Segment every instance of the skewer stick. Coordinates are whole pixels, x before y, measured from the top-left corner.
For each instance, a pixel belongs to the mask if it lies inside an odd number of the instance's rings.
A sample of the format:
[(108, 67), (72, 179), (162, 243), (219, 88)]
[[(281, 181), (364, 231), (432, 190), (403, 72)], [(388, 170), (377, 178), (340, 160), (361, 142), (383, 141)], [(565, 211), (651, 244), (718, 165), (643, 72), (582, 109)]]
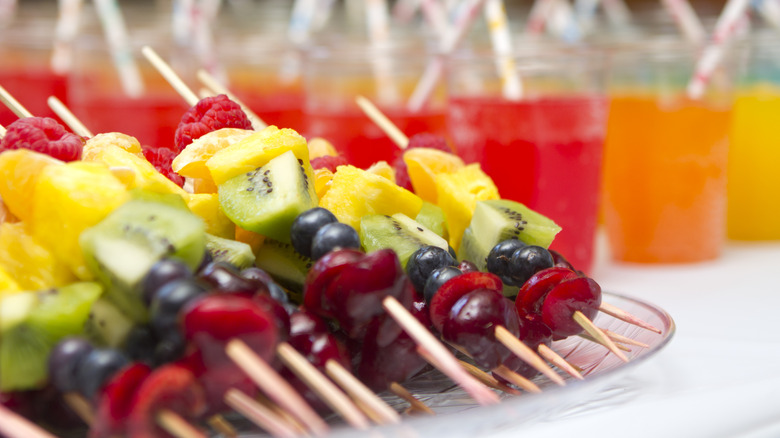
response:
[(379, 424), (394, 424), (400, 422), (401, 419), (397, 412), (394, 410), (358, 379), (348, 371), (337, 361), (331, 359), (326, 362), (325, 366), (327, 374), (361, 406), (365, 408), (366, 414)]
[(282, 438), (291, 438), (298, 435), (295, 429), (288, 424), (268, 408), (258, 403), (242, 392), (236, 389), (231, 389), (226, 393), (225, 400), (228, 405), (260, 427), (269, 432), (272, 436)]
[(576, 369), (566, 360), (545, 344), (540, 344), (537, 350), (541, 357), (559, 368), (578, 380), (582, 380), (584, 379), (580, 372)]
[(565, 381), (551, 368), (546, 364), (542, 358), (510, 332), (504, 326), (497, 326), (495, 329), (495, 338), (521, 359), (546, 376), (555, 383), (562, 386), (565, 385)]
[(435, 359), (434, 366), (457, 383), (473, 398), (481, 405), (487, 405), (499, 403), (499, 399), (496, 394), (465, 371), (459, 364), (456, 358), (405, 308), (393, 296), (388, 296), (383, 301), (383, 307), (400, 326), (423, 348)]
[(392, 382), (388, 388), (392, 393), (410, 403), (410, 408), (414, 411), (424, 413), (430, 415), (435, 415), (435, 412), (409, 392), (405, 387), (396, 382)]
[(296, 431), (298, 435), (303, 435), (310, 436), (305, 426), (296, 418), (290, 413), (286, 411), (277, 404), (272, 401), (262, 393), (257, 393), (255, 397), (256, 402), (260, 404), (277, 416), (279, 420), (284, 422)]
[(76, 392), (69, 392), (62, 395), (65, 402), (73, 411), (86, 425), (91, 426), (94, 420), (94, 413), (91, 407), (85, 398)]
[(502, 383), (486, 372), (472, 364), (464, 361), (459, 361), (461, 365), (473, 376), (489, 387), (514, 395), (520, 395), (521, 392)]
[(644, 348), (648, 348), (649, 345), (633, 339), (613, 332), (605, 329), (601, 330), (611, 339), (617, 343), (620, 343), (630, 345), (638, 346)]
[(56, 96), (50, 96), (47, 100), (48, 105), (71, 129), (75, 133), (80, 136), (90, 138), (94, 136), (94, 135)]
[(655, 327), (633, 315), (613, 305), (602, 302), (599, 308), (600, 311), (633, 325), (661, 334), (661, 330)]
[(0, 100), (15, 114), (20, 118), (32, 117), (33, 115), (10, 94), (4, 87), (0, 86)]
[(217, 94), (225, 94), (233, 101), (240, 105), (242, 109), (247, 115), (251, 123), (254, 130), (258, 131), (265, 128), (269, 125), (266, 123), (242, 101), (212, 76), (209, 72), (204, 69), (199, 69), (197, 73), (197, 77), (203, 85)]
[(356, 102), (368, 117), (389, 136), (398, 147), (403, 150), (408, 146), (409, 138), (383, 113), (368, 99), (362, 96), (356, 96)]
[(528, 379), (513, 371), (504, 365), (500, 365), (492, 371), (499, 376), (517, 386), (529, 392), (536, 393), (540, 393), (542, 392), (540, 388)]
[(316, 435), (322, 436), (328, 432), (329, 427), (306, 402), (291, 385), (282, 378), (263, 360), (255, 353), (241, 340), (235, 339), (227, 343), (226, 352), (231, 359), (250, 376), (255, 383), (276, 403), (295, 416)]
[(53, 435), (0, 404), (0, 433), (10, 438), (57, 438)]
[(172, 435), (178, 438), (207, 438), (206, 434), (201, 431), (185, 420), (180, 416), (174, 412), (166, 409), (164, 409), (157, 413), (157, 424)]
[(622, 353), (611, 339), (607, 336), (584, 315), (581, 311), (578, 310), (574, 312), (573, 317), (574, 321), (578, 323), (581, 327), (599, 343), (604, 346), (624, 362), (629, 362), (628, 358)]
[[(601, 342), (600, 342), (588, 333), (580, 333), (578, 336), (584, 339), (597, 344), (601, 344)], [(618, 349), (622, 351), (629, 352), (633, 351), (632, 350), (618, 341), (613, 341)]]
[(238, 433), (232, 425), (221, 415), (212, 415), (206, 422), (217, 432), (221, 435), (227, 438), (238, 438)]
[(368, 429), (370, 425), (368, 420), (354, 403), (331, 381), (318, 370), (303, 356), (293, 347), (286, 343), (281, 343), (277, 348), (277, 354), (284, 364), (292, 371), (314, 391), (336, 412), (340, 414), (351, 426), (361, 430)]
[(161, 74), (178, 93), (184, 98), (188, 105), (195, 106), (199, 100), (198, 96), (193, 92), (173, 70), (150, 46), (144, 46), (142, 49), (142, 53), (147, 59)]

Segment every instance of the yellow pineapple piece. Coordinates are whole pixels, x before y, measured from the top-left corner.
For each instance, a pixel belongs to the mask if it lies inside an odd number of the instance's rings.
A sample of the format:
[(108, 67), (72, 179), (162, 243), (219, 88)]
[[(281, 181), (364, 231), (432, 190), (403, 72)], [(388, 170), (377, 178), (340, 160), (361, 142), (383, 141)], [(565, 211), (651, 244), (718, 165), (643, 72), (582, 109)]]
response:
[(22, 289), (19, 285), (7, 271), (7, 270), (0, 265), (0, 300), (5, 295), (13, 294), (22, 291)]
[(309, 158), (312, 159), (324, 156), (337, 156), (338, 152), (332, 144), (332, 143), (325, 139), (320, 137), (316, 137), (309, 140), (308, 142)]
[(331, 182), (330, 187), (320, 200), (320, 206), (329, 210), (338, 218), (340, 222), (346, 223), (358, 230), (361, 217), (371, 214), (380, 214), (391, 215), (397, 213), (402, 213), (410, 217), (416, 217), (422, 206), (422, 201), (419, 197), (407, 190), (398, 186), (386, 178), (368, 172), (350, 165), (338, 167)]
[(194, 178), (201, 178), (211, 180), (211, 175), (205, 163), (217, 152), (255, 133), (255, 131), (235, 128), (225, 128), (210, 132), (200, 137), (184, 148), (172, 162), (172, 169), (179, 174), (185, 177)]
[[(215, 184), (220, 185), (237, 175), (252, 171), (266, 164), (272, 159), (292, 149), (296, 158), (303, 161), (304, 166), (310, 168), (309, 161), (308, 148), (305, 138), (300, 135), (292, 129), (280, 129), (275, 126), (270, 126), (256, 133), (215, 153), (206, 163)], [(309, 172), (308, 176), (310, 180), (314, 177)]]
[(436, 175), (443, 173), (449, 173), (454, 172), (464, 167), (465, 165), (462, 159), (456, 155), (436, 149), (428, 148), (413, 148), (404, 152), (403, 159), (407, 166), (407, 170), (414, 192), (424, 200), (433, 204), (437, 204), (437, 191), (435, 181)]
[(218, 193), (218, 187), (214, 183), (210, 176), (207, 178), (195, 178), (191, 179), (192, 183), (192, 193)]
[(367, 170), (367, 172), (381, 176), (389, 180), (394, 183), (396, 182), (395, 170), (385, 161), (378, 161), (370, 166)]
[(226, 216), (220, 207), (218, 196), (215, 192), (214, 194), (190, 194), (187, 200), (187, 205), (192, 212), (203, 219), (206, 227), (205, 231), (210, 234), (227, 239), (233, 239), (235, 235), (235, 226), (231, 220)]
[(464, 231), (470, 223), (477, 201), (493, 199), (499, 199), (498, 189), (490, 177), (482, 171), (478, 163), (472, 163), (452, 173), (441, 173), (435, 176), (438, 204), (445, 214), (448, 227), (449, 241), (450, 245), (457, 251)]
[(17, 219), (24, 221), (29, 221), (32, 215), (32, 202), (34, 195), (34, 189), (43, 168), (52, 165), (61, 165), (65, 163), (47, 155), (25, 149), (3, 151), (0, 155), (0, 196), (8, 209)]
[[(52, 251), (32, 236), (24, 222), (12, 223), (6, 223), (0, 224), (0, 265), (4, 274), (11, 278), (18, 287), (23, 290), (41, 290), (63, 286), (71, 283), (76, 280), (69, 268), (55, 257)], [(5, 284), (5, 280), (1, 280), (0, 284)]]
[(82, 231), (96, 224), (130, 197), (125, 185), (113, 175), (109, 168), (104, 164), (88, 162), (73, 162), (60, 166), (51, 166), (44, 168), (36, 186), (32, 221), (30, 223), (33, 236), (50, 247), (56, 257), (67, 265), (78, 278), (85, 280), (91, 279), (92, 275), (85, 263), (78, 240)]
[(116, 146), (140, 158), (144, 158), (140, 142), (134, 137), (129, 135), (117, 132), (111, 132), (98, 134), (86, 141), (82, 153), (82, 161), (99, 161), (94, 158), (97, 153), (103, 148), (107, 146)]

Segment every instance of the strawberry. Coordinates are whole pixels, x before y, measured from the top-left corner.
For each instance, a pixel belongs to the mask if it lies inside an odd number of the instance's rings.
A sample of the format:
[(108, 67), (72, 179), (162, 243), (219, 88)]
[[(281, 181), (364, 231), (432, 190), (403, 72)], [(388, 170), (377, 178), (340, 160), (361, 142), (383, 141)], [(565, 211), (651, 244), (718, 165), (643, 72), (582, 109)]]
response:
[(175, 134), (175, 152), (180, 152), (193, 141), (210, 132), (225, 128), (252, 129), (250, 120), (238, 104), (232, 101), (225, 95), (221, 94), (213, 97), (208, 97), (201, 100), (183, 115)]
[(68, 131), (54, 119), (46, 117), (27, 117), (15, 121), (7, 126), (7, 132), (0, 142), (0, 152), (7, 150), (26, 149), (45, 154), (63, 161), (74, 161), (80, 159), (84, 143), (84, 139)]
[(183, 186), (184, 182), (184, 178), (180, 175), (172, 170), (172, 161), (176, 158), (177, 153), (170, 149), (163, 147), (158, 147), (142, 146), (142, 152), (144, 156), (156, 169), (158, 171), (179, 186)]

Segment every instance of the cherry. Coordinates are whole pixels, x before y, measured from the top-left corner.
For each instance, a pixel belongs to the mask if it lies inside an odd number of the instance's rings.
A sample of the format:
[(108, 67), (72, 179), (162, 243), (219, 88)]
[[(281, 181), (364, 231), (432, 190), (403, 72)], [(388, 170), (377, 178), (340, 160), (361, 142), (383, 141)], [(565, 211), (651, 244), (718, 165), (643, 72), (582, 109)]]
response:
[(594, 280), (588, 277), (579, 277), (563, 281), (554, 287), (547, 296), (542, 306), (542, 321), (551, 328), (555, 339), (562, 339), (582, 332), (582, 327), (574, 321), (573, 316), (576, 311), (579, 311), (592, 321), (598, 313), (601, 302), (601, 288)]
[(283, 342), (287, 340), (290, 333), (291, 325), (290, 316), (284, 306), (270, 295), (260, 294), (255, 294), (252, 298), (261, 308), (269, 313), (273, 318), (279, 338), (278, 342)]
[(316, 261), (307, 274), (304, 286), (303, 301), (306, 308), (318, 315), (324, 317), (329, 318), (333, 316), (331, 309), (324, 307), (324, 300), (325, 290), (330, 283), (338, 274), (343, 269), (350, 263), (358, 260), (364, 256), (364, 252), (353, 249), (342, 249), (340, 250), (332, 251)]
[(433, 327), (440, 332), (443, 328), (445, 321), (449, 318), (450, 312), (456, 302), (464, 295), (476, 289), (486, 289), (496, 291), (500, 293), (503, 289), (503, 284), (500, 278), (494, 274), (477, 271), (468, 273), (452, 278), (442, 285), (431, 301), (429, 311)]
[(560, 267), (554, 267), (542, 270), (531, 276), (524, 284), (519, 291), (515, 301), (516, 308), (520, 316), (531, 315), (539, 315), (541, 312), (541, 307), (545, 298), (555, 285), (568, 278), (575, 278), (579, 275), (571, 270)]
[(198, 275), (199, 279), (209, 285), (221, 292), (241, 292), (254, 293), (260, 287), (265, 287), (264, 283), (259, 283), (243, 277), (240, 271), (235, 266), (223, 261), (216, 261), (206, 265)]
[(100, 393), (97, 404), (95, 419), (91, 427), (90, 436), (94, 437), (115, 436), (125, 435), (126, 427), (126, 422), (129, 417), (136, 392), (142, 383), (152, 372), (151, 367), (145, 364), (135, 362), (122, 369), (111, 378)]

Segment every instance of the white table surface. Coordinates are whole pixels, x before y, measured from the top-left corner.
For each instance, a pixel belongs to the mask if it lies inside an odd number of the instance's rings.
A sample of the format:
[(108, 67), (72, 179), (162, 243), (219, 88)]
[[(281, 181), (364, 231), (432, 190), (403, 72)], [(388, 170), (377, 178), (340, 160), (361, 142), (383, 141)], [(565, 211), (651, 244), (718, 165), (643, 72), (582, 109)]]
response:
[(677, 331), (670, 343), (658, 354), (621, 379), (631, 392), (608, 406), (505, 429), (487, 436), (494, 437), (655, 437), (744, 437), (749, 438), (780, 437), (780, 376), (775, 374), (780, 365), (780, 243), (747, 243), (729, 242), (720, 258), (714, 261), (688, 265), (644, 265), (611, 262), (605, 243), (600, 239), (597, 262), (591, 274), (605, 290), (640, 298), (664, 308), (676, 321)]

